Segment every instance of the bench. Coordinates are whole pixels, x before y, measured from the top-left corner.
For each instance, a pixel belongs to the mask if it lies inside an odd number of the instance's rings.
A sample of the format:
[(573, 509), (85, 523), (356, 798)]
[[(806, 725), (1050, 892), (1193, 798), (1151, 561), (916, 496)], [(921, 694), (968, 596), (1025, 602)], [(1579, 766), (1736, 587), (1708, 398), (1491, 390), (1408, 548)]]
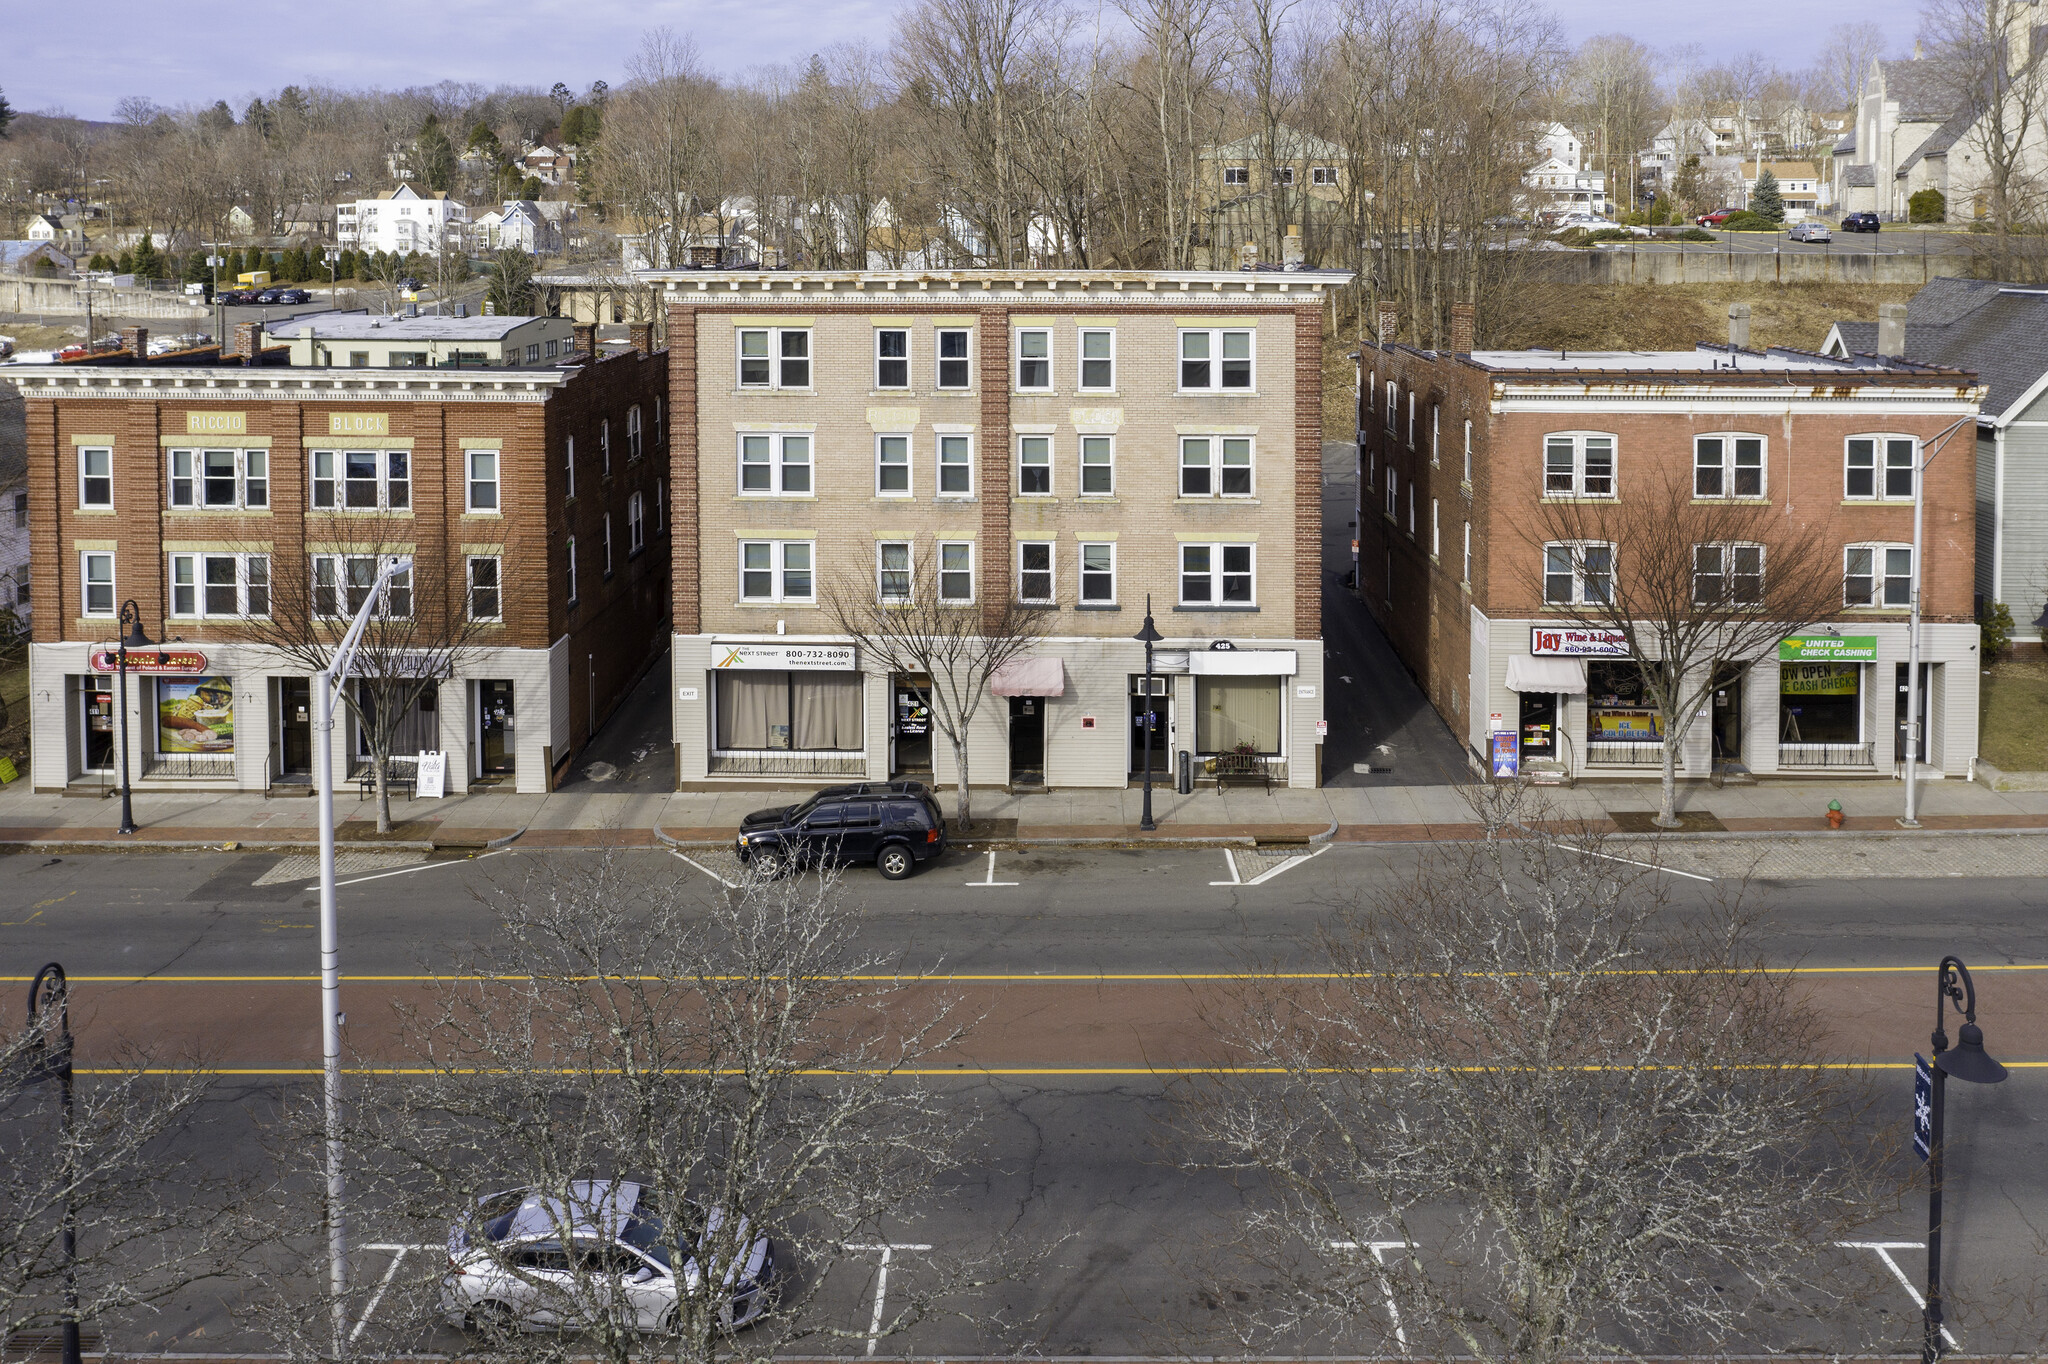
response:
[(1260, 784), (1270, 792), (1272, 781), (1272, 768), (1261, 755), (1245, 753), (1225, 753), (1216, 755), (1212, 761), (1217, 790), (1220, 792), (1226, 782)]
[[(394, 791), (403, 788), (409, 802), (413, 797), (416, 775), (415, 766), (410, 764), (401, 765), (396, 759), (387, 764), (386, 775), (387, 786)], [(364, 768), (357, 776), (360, 799), (366, 799), (374, 795), (376, 787), (375, 770), (372, 764)]]

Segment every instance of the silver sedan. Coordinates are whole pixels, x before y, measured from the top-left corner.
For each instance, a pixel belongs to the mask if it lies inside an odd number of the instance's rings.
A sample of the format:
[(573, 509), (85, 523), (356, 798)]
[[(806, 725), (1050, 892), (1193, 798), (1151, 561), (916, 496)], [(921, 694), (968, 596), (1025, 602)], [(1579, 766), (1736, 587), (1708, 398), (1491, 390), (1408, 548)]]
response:
[(1813, 242), (1824, 243), (1831, 242), (1831, 233), (1824, 223), (1814, 220), (1808, 220), (1794, 224), (1787, 233), (1788, 240), (1796, 242)]

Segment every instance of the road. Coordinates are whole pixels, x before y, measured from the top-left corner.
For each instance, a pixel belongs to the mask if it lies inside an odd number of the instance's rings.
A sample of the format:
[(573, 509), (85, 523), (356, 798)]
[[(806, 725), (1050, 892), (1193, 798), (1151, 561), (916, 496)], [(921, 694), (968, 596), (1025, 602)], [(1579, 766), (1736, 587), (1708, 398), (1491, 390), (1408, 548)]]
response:
[[(909, 881), (889, 886), (865, 870), (848, 875), (848, 893), (864, 908), (866, 944), (950, 975), (969, 1008), (988, 1015), (961, 1056), (967, 1075), (937, 1079), (982, 1133), (978, 1161), (902, 1239), (944, 1247), (1007, 1225), (1026, 1238), (1073, 1233), (1033, 1275), (1000, 1294), (1039, 1352), (1056, 1355), (1159, 1355), (1224, 1349), (1186, 1268), (1205, 1236), (1230, 1224), (1240, 1196), (1228, 1180), (1180, 1171), (1168, 1143), (1181, 1069), (1214, 1059), (1194, 1013), (1231, 984), (1199, 977), (1314, 964), (1300, 942), (1336, 901), (1414, 876), (1425, 848), (1338, 844), (1319, 850), (1065, 850), (953, 852)], [(75, 1019), (85, 1065), (122, 1033), (169, 1047), (204, 1042), (216, 1061), (256, 1072), (231, 1078), (191, 1159), (254, 1162), (260, 1117), (305, 1080), (318, 1046), (311, 866), (270, 855), (20, 856), (6, 861), (0, 892), (0, 986), (58, 958), (79, 981)], [(1727, 889), (1760, 857), (1765, 878), (1750, 885), (1778, 914), (1767, 946), (1836, 1018), (1835, 1054), (1898, 1068), (1925, 1042), (1933, 960), (1952, 949), (1974, 964), (1989, 1047), (2007, 1061), (2048, 1062), (2048, 973), (2039, 927), (2048, 838), (1918, 838), (1808, 850), (1735, 840), (1689, 843), (1672, 860), (1680, 908)], [(473, 859), (358, 862), (340, 890), (351, 1044), (370, 1054), (397, 1046), (381, 1024), (389, 1001), (425, 987), (409, 977), (448, 963), (494, 924), (487, 898), (583, 875), (602, 856), (690, 904), (708, 903), (732, 865), (719, 853), (519, 851)], [(2044, 1334), (2035, 1306), (1990, 1317), (1967, 1287), (2023, 1281), (2041, 1261), (2032, 1223), (2048, 1189), (2048, 1069), (2027, 1067), (1999, 1088), (1952, 1087), (1949, 1276), (1964, 1294), (1958, 1328), (1967, 1349), (2020, 1348)], [(212, 1289), (131, 1328), (135, 1344), (184, 1351), (254, 1349)], [(1874, 1250), (1841, 1250), (1869, 1275), (1874, 1297), (1828, 1344), (1913, 1345), (1914, 1307)], [(923, 1329), (910, 1343), (922, 1351), (958, 1355), (1017, 1345), (948, 1323)], [(425, 1245), (435, 1229), (387, 1225), (361, 1211), (359, 1241)], [(1856, 1240), (1918, 1242), (1912, 1201)], [(1905, 1113), (1909, 1071), (1875, 1070), (1890, 1115)], [(847, 1284), (829, 1305), (859, 1323), (874, 1285)], [(1924, 1272), (1918, 1251), (1886, 1251), (1914, 1281)], [(392, 1252), (364, 1252), (358, 1273), (380, 1275)], [(1641, 859), (1648, 845), (1618, 842), (1609, 851)]]
[(1970, 252), (1975, 239), (1966, 234), (1949, 234), (1913, 231), (1897, 231), (1872, 234), (1840, 232), (1830, 221), (1832, 241), (1824, 243), (1791, 242), (1784, 233), (1732, 232), (1710, 229), (1716, 239), (1713, 243), (1641, 239), (1617, 245), (1643, 250), (1702, 254), (1782, 251), (1787, 254), (1862, 255), (1950, 255)]

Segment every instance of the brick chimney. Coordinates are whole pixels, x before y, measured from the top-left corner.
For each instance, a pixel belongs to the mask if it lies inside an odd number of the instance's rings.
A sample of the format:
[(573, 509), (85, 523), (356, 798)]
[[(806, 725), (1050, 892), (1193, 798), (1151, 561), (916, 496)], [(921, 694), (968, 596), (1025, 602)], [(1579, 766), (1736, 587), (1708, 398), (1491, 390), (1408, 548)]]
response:
[(147, 355), (149, 332), (146, 327), (129, 327), (120, 329), (119, 335), (121, 339), (122, 348), (138, 360), (146, 359)]
[(1877, 354), (1883, 357), (1903, 358), (1906, 348), (1906, 327), (1908, 311), (1907, 305), (1899, 303), (1885, 303), (1878, 307), (1878, 325)]
[(1384, 350), (1392, 345), (1398, 329), (1399, 313), (1397, 301), (1390, 299), (1380, 299), (1377, 309), (1377, 336), (1379, 346)]
[(574, 348), (577, 353), (595, 359), (597, 326), (593, 323), (577, 323), (573, 325)]
[(1474, 348), (1475, 314), (1473, 305), (1464, 303), (1452, 305), (1450, 331), (1450, 349), (1453, 354), (1469, 355)]
[(1243, 270), (1253, 270), (1259, 265), (1259, 247), (1255, 241), (1247, 241), (1238, 248), (1238, 267)]
[(1749, 349), (1750, 343), (1752, 306), (1744, 301), (1728, 305), (1728, 343), (1732, 349)]
[(1302, 269), (1305, 260), (1303, 242), (1300, 226), (1296, 224), (1290, 224), (1282, 243), (1282, 269)]
[(236, 324), (234, 334), (233, 354), (240, 357), (247, 364), (255, 364), (262, 348), (264, 324), (260, 321)]
[(635, 353), (645, 356), (653, 351), (652, 341), (653, 325), (648, 322), (637, 322), (628, 325), (628, 335), (631, 348)]

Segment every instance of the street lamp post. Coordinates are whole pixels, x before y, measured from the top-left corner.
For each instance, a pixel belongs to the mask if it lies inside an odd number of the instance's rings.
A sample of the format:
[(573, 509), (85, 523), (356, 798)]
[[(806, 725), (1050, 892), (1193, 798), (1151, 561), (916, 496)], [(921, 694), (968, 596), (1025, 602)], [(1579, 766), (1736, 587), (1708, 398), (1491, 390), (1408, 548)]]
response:
[(140, 607), (135, 599), (128, 599), (120, 609), (118, 621), (124, 628), (117, 644), (117, 705), (119, 729), (121, 781), (121, 820), (118, 833), (130, 836), (138, 831), (132, 815), (131, 768), (128, 735), (128, 697), (127, 670), (128, 650), (152, 647), (142, 628)]
[(1960, 418), (1942, 431), (1931, 444), (1932, 448), (1919, 462), (1914, 475), (1914, 523), (1909, 610), (1907, 744), (1905, 763), (1905, 813), (1898, 823), (1905, 828), (1920, 828), (1917, 816), (1918, 792), (1917, 771), (1923, 747), (1920, 711), (1920, 630), (1925, 472), (1950, 438), (1966, 424), (1975, 424), (1975, 415)]
[(27, 1034), (31, 1041), (25, 1083), (56, 1079), (60, 1085), (60, 1149), (66, 1164), (62, 1213), (62, 1249), (65, 1279), (65, 1313), (62, 1324), (62, 1364), (82, 1364), (75, 1265), (76, 1257), (76, 1213), (74, 1203), (70, 1137), (74, 1114), (72, 1040), (68, 1023), (68, 981), (61, 965), (51, 961), (33, 979), (27, 1002)]
[[(1936, 1027), (1932, 1035), (1932, 1086), (1928, 1149), (1929, 1185), (1928, 1282), (1923, 1319), (1923, 1364), (1936, 1364), (1940, 1357), (1943, 1319), (1941, 1276), (1941, 1233), (1944, 1168), (1945, 1080), (1950, 1075), (1970, 1083), (1995, 1084), (2005, 1080), (2008, 1070), (1985, 1052), (1982, 1032), (1976, 1022), (1974, 986), (1967, 967), (1953, 954), (1942, 957), (1938, 970)], [(1951, 1052), (1944, 1026), (1946, 1006), (1952, 1001), (1964, 1015), (1957, 1046)]]
[(1144, 695), (1143, 761), (1141, 831), (1156, 831), (1152, 807), (1152, 755), (1154, 727), (1156, 722), (1153, 694), (1153, 646), (1164, 638), (1155, 627), (1148, 593), (1145, 617), (1141, 629), (1134, 638), (1143, 644), (1145, 652)]

